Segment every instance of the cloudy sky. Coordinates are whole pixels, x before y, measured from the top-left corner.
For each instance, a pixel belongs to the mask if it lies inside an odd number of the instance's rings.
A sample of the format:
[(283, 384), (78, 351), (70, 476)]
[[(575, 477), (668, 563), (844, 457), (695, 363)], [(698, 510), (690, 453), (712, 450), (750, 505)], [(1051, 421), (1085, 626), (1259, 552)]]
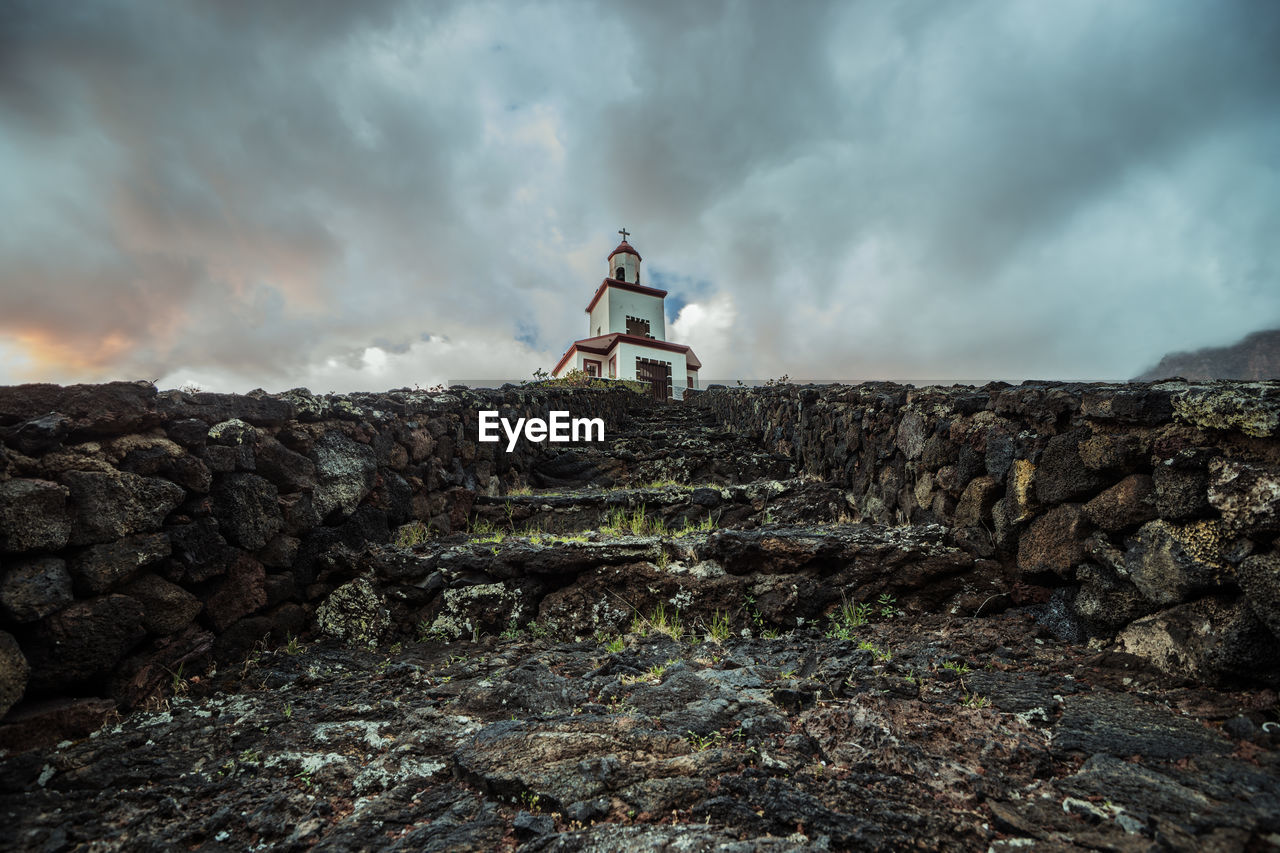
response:
[(572, 340), (586, 335), (584, 310), (624, 224), (644, 258), (645, 282), (669, 290), (670, 337), (693, 345), (708, 377), (920, 378), (1121, 378), (1141, 372), (1167, 351), (1225, 344), (1280, 320), (1280, 3), (1159, 0), (1040, 2), (401, 2), (47, 2), (0, 2), (0, 382), (141, 379), (220, 390), (374, 390), (467, 377), (522, 377), (551, 366)]

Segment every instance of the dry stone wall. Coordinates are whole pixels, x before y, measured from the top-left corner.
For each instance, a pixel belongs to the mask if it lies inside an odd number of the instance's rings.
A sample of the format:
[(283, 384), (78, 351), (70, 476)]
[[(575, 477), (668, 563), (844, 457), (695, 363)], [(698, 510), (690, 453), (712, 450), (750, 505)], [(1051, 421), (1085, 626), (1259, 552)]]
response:
[(565, 475), (558, 458), (572, 454), (572, 445), (520, 443), (514, 452), (477, 440), (477, 411), (496, 408), (506, 418), (543, 417), (560, 408), (578, 417), (602, 417), (611, 432), (627, 410), (649, 403), (626, 390), (520, 389), (434, 393), (400, 391), (377, 395), (317, 396), (302, 389), (278, 395), (159, 392), (148, 382), (82, 386), (29, 385), (0, 388), (0, 716), (21, 702), (103, 696), (129, 707), (196, 658), (241, 658), (265, 633), (279, 639), (308, 625), (315, 604), (330, 591), (326, 570), (344, 551), (387, 540), (394, 528), (416, 518), (445, 533), (465, 525), (476, 494), (495, 494), (528, 483), (543, 465)]
[(767, 451), (751, 464), (766, 471), (778, 460), (824, 480), (822, 517), (833, 519), (831, 485), (842, 491), (848, 517), (883, 524), (943, 525), (947, 548), (968, 551), (967, 565), (983, 566), (982, 613), (1013, 605), (1039, 605), (1060, 635), (1142, 657), (1170, 673), (1203, 681), (1252, 680), (1280, 684), (1280, 440), (1280, 384), (1168, 382), (1126, 385), (1032, 384), (940, 389), (888, 385), (711, 389), (663, 416), (647, 398), (630, 392), (553, 389), (363, 395), (158, 393), (150, 384), (0, 387), (0, 710), (13, 718), (46, 701), (71, 720), (138, 703), (192, 660), (242, 658), (264, 634), (278, 641), (314, 623), (316, 606), (357, 572), (365, 545), (387, 541), (396, 526), (419, 518), (444, 533), (461, 529), (474, 514), (477, 496), (503, 494), (519, 486), (609, 485), (625, 468), (628, 443), (572, 448), (521, 442), (514, 453), (476, 439), (477, 411), (492, 408), (513, 419), (562, 409), (643, 432), (711, 413), (725, 431), (670, 450), (671, 458), (742, 446), (744, 436)]
[(1280, 382), (1174, 382), (1122, 384), (996, 383), (982, 387), (922, 388), (880, 383), (852, 386), (786, 386), (751, 389), (713, 388), (696, 396), (691, 405), (713, 411), (720, 422), (792, 458), (800, 470), (845, 487), (851, 516), (871, 523), (947, 525), (955, 544), (1005, 565), (1007, 593), (1000, 605), (1045, 599), (1046, 616), (1060, 633), (1075, 641), (1116, 641), (1116, 649), (1146, 658), (1170, 673), (1202, 680), (1257, 678), (1274, 683), (1280, 675), (1280, 550)]

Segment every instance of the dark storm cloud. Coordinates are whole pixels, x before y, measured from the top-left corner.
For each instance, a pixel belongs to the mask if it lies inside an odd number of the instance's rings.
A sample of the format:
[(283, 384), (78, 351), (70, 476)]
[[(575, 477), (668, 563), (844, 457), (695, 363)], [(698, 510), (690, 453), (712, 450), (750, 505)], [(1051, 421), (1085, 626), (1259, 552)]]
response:
[(595, 4), (118, 2), (9, 4), (0, 17), (0, 380), (190, 377), (234, 388), (319, 383), (370, 387), (463, 375), (523, 375), (552, 361), (574, 336), (619, 224), (631, 226), (653, 282), (670, 282), (682, 333), (716, 375), (1129, 376), (1168, 351), (1224, 342), (1280, 320), (1280, 176), (1273, 165), (1280, 141), (1280, 7), (1266, 3), (695, 3)]

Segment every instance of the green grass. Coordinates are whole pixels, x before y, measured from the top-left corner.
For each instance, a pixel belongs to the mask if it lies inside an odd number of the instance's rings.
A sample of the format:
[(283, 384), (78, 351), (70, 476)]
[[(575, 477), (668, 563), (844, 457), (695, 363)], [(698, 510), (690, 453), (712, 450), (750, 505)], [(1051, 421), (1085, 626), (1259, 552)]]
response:
[(720, 610), (716, 610), (713, 615), (711, 623), (707, 629), (707, 639), (717, 642), (724, 642), (729, 638), (730, 632), (729, 613)]
[(697, 533), (713, 532), (718, 526), (718, 516), (708, 516), (698, 523), (686, 520), (682, 527), (670, 528), (661, 518), (648, 513), (646, 506), (642, 504), (637, 509), (614, 508), (607, 514), (604, 522), (599, 529), (602, 534), (613, 536), (628, 536), (653, 535), (679, 537)]
[(829, 617), (830, 623), (826, 636), (833, 639), (849, 640), (854, 639), (856, 629), (860, 628), (868, 622), (873, 610), (872, 605), (865, 603), (854, 603), (844, 599), (839, 609)]
[(679, 642), (684, 633), (684, 627), (678, 610), (668, 613), (665, 602), (659, 602), (650, 617), (646, 618), (637, 611), (631, 626), (631, 632), (644, 636), (654, 633), (666, 635)]
[(398, 528), (395, 535), (394, 544), (399, 547), (407, 548), (426, 543), (432, 538), (432, 532), (423, 521), (415, 521)]
[(504, 541), (510, 535), (510, 531), (503, 531), (491, 522), (484, 520), (473, 520), (468, 526), (466, 533), (472, 541), (481, 543), (490, 542), (498, 543)]
[(448, 634), (432, 627), (432, 623), (425, 619), (423, 619), (418, 622), (417, 629), (418, 641), (424, 643), (433, 642), (438, 643), (450, 641), (451, 637)]
[(662, 677), (669, 668), (679, 661), (675, 659), (668, 659), (664, 664), (655, 664), (648, 669), (645, 673), (633, 676), (627, 675), (622, 676), (620, 680), (624, 686), (629, 686), (640, 682), (656, 684), (660, 682)]
[(628, 511), (624, 508), (616, 508), (609, 511), (604, 524), (600, 527), (600, 532), (607, 535), (620, 536), (664, 535), (668, 532), (665, 525), (660, 518), (647, 515), (646, 507), (642, 504), (638, 509)]
[(858, 649), (871, 652), (875, 660), (881, 662), (887, 662), (893, 658), (891, 652), (887, 647), (881, 648), (866, 640), (863, 640), (858, 643)]
[(715, 531), (718, 527), (718, 516), (708, 516), (696, 524), (686, 520), (685, 525), (672, 533), (673, 536), (680, 537), (698, 533), (707, 533)]
[(551, 533), (536, 525), (529, 525), (517, 531), (512, 525), (505, 529), (486, 520), (473, 520), (465, 531), (473, 544), (500, 544), (514, 538), (528, 538), (532, 544), (538, 545), (590, 541), (586, 532), (572, 533)]
[(687, 731), (688, 739), (695, 751), (704, 751), (718, 744), (724, 739), (724, 735), (718, 731), (702, 737), (691, 730)]
[(681, 483), (672, 479), (666, 478), (661, 478), (645, 483), (639, 484), (633, 487), (637, 489), (652, 489), (671, 488), (671, 487), (689, 490), (695, 488), (690, 485)]

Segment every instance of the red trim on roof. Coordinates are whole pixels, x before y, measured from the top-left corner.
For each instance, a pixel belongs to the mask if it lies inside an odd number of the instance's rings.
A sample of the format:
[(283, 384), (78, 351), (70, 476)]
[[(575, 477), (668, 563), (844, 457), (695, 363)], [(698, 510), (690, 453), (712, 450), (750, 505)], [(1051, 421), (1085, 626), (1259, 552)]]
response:
[(642, 259), (638, 252), (624, 239), (618, 246), (608, 257), (611, 260), (614, 255), (621, 253), (625, 253), (633, 255), (639, 260), (643, 260)]
[(663, 341), (622, 333), (612, 333), (575, 341), (553, 369), (552, 374), (556, 375), (571, 358), (576, 351), (606, 356), (611, 355), (619, 343), (628, 343), (642, 347), (686, 354), (686, 366), (696, 371), (703, 366), (689, 346), (667, 341)]
[(647, 287), (643, 285), (606, 278), (598, 288), (586, 310), (587, 314), (591, 312), (608, 287), (612, 287), (644, 295), (653, 296), (664, 299), (668, 292), (660, 289)]

